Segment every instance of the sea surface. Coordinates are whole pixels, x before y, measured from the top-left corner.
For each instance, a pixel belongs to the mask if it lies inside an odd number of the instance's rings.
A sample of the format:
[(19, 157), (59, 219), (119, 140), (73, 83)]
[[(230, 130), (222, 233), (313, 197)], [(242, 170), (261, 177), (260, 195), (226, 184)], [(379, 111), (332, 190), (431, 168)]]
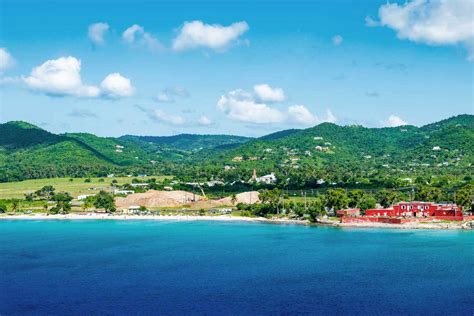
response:
[(349, 314), (373, 315), (380, 314), (474, 315), (474, 232), (463, 231), (410, 230), (314, 227), (253, 223), (221, 222), (125, 221), (1, 220), (0, 225), (0, 315), (130, 315), (169, 314), (228, 315)]

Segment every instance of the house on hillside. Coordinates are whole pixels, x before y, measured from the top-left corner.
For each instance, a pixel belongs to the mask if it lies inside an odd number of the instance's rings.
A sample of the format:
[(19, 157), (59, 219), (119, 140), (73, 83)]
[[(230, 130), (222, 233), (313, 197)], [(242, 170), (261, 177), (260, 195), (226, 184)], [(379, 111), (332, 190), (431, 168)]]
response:
[(273, 172), (272, 173), (260, 177), (256, 177), (255, 180), (258, 183), (268, 184), (272, 184), (276, 182), (278, 180)]

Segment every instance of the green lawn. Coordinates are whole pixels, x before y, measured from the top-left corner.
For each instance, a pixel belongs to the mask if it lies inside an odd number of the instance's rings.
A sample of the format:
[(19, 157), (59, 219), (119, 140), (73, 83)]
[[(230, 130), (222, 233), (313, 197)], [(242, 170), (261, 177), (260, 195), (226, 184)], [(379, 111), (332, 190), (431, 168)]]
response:
[[(29, 180), (14, 182), (0, 183), (0, 199), (5, 199), (18, 198), (23, 199), (25, 194), (33, 192), (41, 188), (46, 185), (51, 185), (55, 188), (57, 192), (62, 191), (68, 192), (74, 197), (83, 194), (95, 194), (102, 190), (110, 191), (111, 187), (110, 183), (114, 180), (117, 180), (119, 184), (131, 183), (133, 177), (111, 177), (113, 178), (90, 178), (92, 182), (88, 183), (84, 182), (85, 178), (74, 178), (72, 182), (69, 178), (61, 178), (39, 179)], [(163, 176), (153, 176), (138, 179), (145, 180), (149, 178), (155, 178), (159, 181), (171, 177)], [(102, 179), (103, 182), (99, 181)]]

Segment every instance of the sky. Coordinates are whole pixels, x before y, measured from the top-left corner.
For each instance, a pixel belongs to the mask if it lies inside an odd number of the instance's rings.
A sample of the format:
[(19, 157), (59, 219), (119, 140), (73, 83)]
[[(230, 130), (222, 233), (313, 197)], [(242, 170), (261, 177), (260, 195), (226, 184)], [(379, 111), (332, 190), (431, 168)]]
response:
[(309, 127), (324, 122), (382, 127), (410, 124), (419, 126), (460, 114), (474, 112), (474, 6), (472, 0), (419, 0), (397, 1), (390, 0), (246, 1), (184, 1), (104, 0), (62, 1), (0, 0), (0, 121), (24, 120), (56, 133), (71, 132), (87, 132), (102, 136), (139, 135), (170, 135), (186, 133), (259, 136), (283, 129)]

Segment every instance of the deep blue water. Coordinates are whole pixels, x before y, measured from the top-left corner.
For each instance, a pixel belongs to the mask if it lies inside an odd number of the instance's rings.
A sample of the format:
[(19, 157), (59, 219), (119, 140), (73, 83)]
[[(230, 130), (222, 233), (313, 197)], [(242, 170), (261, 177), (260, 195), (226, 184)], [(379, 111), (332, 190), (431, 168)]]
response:
[(409, 231), (385, 229), (347, 229), (227, 222), (95, 221), (0, 221), (0, 315), (52, 314), (69, 315), (106, 314), (217, 314), (221, 315), (236, 314), (413, 314), (474, 315), (474, 232), (458, 231)]

